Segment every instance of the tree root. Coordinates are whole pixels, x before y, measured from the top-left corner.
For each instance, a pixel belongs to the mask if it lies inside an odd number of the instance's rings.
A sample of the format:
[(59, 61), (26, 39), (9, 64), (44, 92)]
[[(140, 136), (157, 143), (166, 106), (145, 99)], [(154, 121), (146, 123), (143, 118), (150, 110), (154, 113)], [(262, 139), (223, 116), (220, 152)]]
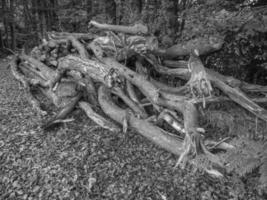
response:
[(97, 124), (103, 128), (109, 130), (113, 132), (118, 132), (122, 129), (115, 124), (109, 120), (103, 117), (94, 111), (89, 103), (82, 101), (80, 102), (79, 103), (79, 107), (85, 112), (88, 117), (89, 118)]
[(17, 58), (10, 63), (11, 71), (15, 79), (19, 81), (22, 84), (29, 102), (31, 102), (30, 103), (35, 111), (36, 111), (38, 115), (42, 116), (47, 114), (47, 112), (42, 110), (40, 106), (40, 104), (38, 100), (34, 97), (31, 91), (30, 85), (31, 84), (39, 82), (34, 79), (28, 79), (28, 80), (19, 72), (18, 67)]
[[(181, 139), (153, 125), (145, 120), (139, 119), (132, 114), (133, 113), (128, 113), (129, 125), (142, 135), (159, 146), (176, 155), (180, 155), (183, 149), (182, 148), (182, 143)], [(99, 89), (98, 93), (98, 97), (100, 105), (103, 111), (112, 119), (116, 121), (121, 124), (123, 124), (124, 118), (125, 120), (128, 111), (119, 107), (113, 102), (111, 98), (109, 89), (105, 86), (101, 86)]]
[(46, 130), (50, 128), (54, 125), (63, 121), (60, 121), (66, 118), (68, 114), (70, 114), (75, 107), (78, 102), (80, 99), (82, 95), (80, 92), (79, 94), (71, 99), (68, 104), (61, 109), (55, 116), (44, 124), (42, 126), (43, 129)]
[[(260, 118), (265, 121), (267, 121), (267, 112), (266, 110), (255, 103), (244, 94), (240, 89), (231, 87), (227, 84), (231, 79), (232, 81), (237, 79), (226, 77), (218, 73), (206, 68), (207, 75), (207, 79), (211, 81), (215, 86), (222, 90), (225, 94), (229, 96), (229, 98)], [(189, 80), (189, 73), (188, 69), (182, 69), (183, 71), (179, 68), (175, 69), (171, 69), (172, 71), (172, 75), (175, 75), (186, 80)], [(157, 71), (162, 74), (169, 74), (168, 71), (166, 73), (166, 67), (162, 66), (155, 61), (155, 60), (148, 57), (146, 57), (150, 63), (154, 66)], [(256, 86), (247, 86), (250, 84), (245, 84), (247, 88), (254, 88), (254, 90)], [(239, 81), (234, 81), (237, 82)]]

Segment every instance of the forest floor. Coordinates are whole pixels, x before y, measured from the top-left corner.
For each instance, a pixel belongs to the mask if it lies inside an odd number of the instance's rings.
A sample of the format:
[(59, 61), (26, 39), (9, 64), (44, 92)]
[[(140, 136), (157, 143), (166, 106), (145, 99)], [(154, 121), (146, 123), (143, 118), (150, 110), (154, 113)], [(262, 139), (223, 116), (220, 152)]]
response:
[[(116, 200), (123, 199), (152, 200), (217, 199), (260, 199), (245, 184), (245, 191), (241, 191), (239, 186), (243, 184), (228, 177), (220, 180), (211, 178), (199, 172), (194, 173), (189, 169), (173, 169), (178, 158), (157, 147), (134, 131), (129, 131), (125, 134), (121, 133), (117, 134), (107, 131), (95, 125), (79, 110), (74, 111), (73, 116), (75, 120), (50, 131), (44, 131), (39, 127), (45, 119), (39, 118), (33, 110), (27, 101), (23, 89), (12, 76), (8, 68), (8, 59), (2, 59), (0, 63), (0, 199), (23, 199), (27, 200), (66, 199), (80, 200), (91, 199), (112, 199)], [(54, 114), (50, 112), (49, 117)]]

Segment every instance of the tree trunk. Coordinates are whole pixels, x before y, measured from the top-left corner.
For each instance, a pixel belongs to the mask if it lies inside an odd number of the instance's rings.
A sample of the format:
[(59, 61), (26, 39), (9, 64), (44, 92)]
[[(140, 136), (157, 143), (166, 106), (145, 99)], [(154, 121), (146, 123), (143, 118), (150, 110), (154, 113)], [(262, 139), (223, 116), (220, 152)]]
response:
[(33, 22), (31, 12), (29, 10), (29, 4), (28, 6), (29, 2), (26, 0), (24, 0), (23, 3), (24, 12), (25, 22), (25, 27), (28, 31), (30, 34), (32, 31), (32, 26)]
[(34, 26), (33, 27), (35, 28), (32, 28), (36, 31), (36, 35), (39, 40), (41, 40), (42, 36), (41, 38), (41, 26), (39, 13), (38, 8), (38, 2), (36, 0), (32, 0), (32, 14), (34, 21), (33, 19), (34, 24), (33, 22)]
[(92, 1), (94, 0), (87, 0), (87, 5), (86, 6), (87, 10), (86, 8), (87, 14), (87, 18), (90, 19), (93, 13), (92, 11), (94, 10), (92, 10), (93, 2)]
[[(50, 10), (50, 14), (51, 28), (54, 29), (54, 25), (55, 27), (58, 26), (58, 18), (56, 12), (58, 8), (58, 1), (56, 0), (50, 0), (51, 9), (52, 8), (54, 8)], [(58, 30), (58, 27), (57, 28)]]
[(142, 12), (143, 6), (142, 0), (137, 0), (136, 2), (139, 14), (143, 13)]
[(6, 3), (6, 1), (4, 0), (2, 0), (2, 5), (3, 21), (5, 29), (5, 34), (4, 41), (5, 39), (4, 43), (5, 41), (5, 47), (8, 48), (10, 47), (9, 42), (9, 34), (8, 29), (9, 25), (8, 27), (7, 16), (6, 16), (8, 9)]
[(51, 5), (51, 3), (49, 2), (45, 2), (45, 4), (49, 9), (45, 11), (46, 26), (46, 31), (51, 31), (51, 10), (54, 9)]
[(116, 9), (116, 24), (119, 25), (121, 20), (122, 10), (122, 4), (121, 0), (115, 0), (116, 7), (115, 11)]
[(4, 46), (3, 41), (2, 34), (2, 30), (0, 30), (0, 49), (3, 49)]
[(10, 11), (11, 19), (9, 24), (10, 28), (11, 42), (11, 47), (14, 51), (16, 48), (16, 37), (15, 22), (14, 15), (15, 9), (14, 11), (15, 6), (14, 4), (14, 0), (10, 0)]

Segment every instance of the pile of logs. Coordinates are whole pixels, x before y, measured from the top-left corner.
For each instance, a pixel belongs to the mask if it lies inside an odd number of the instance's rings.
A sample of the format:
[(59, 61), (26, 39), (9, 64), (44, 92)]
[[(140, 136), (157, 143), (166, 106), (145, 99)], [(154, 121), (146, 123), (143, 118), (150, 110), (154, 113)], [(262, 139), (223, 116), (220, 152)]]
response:
[[(57, 123), (67, 122), (69, 113), (77, 106), (86, 113), (89, 118), (103, 128), (116, 132), (121, 131), (126, 132), (129, 127), (133, 129), (157, 145), (174, 154), (179, 156), (177, 166), (183, 166), (191, 158), (198, 156), (204, 157), (214, 166), (223, 166), (218, 157), (210, 152), (208, 146), (205, 142), (205, 130), (198, 125), (198, 107), (206, 108), (206, 104), (215, 102), (232, 100), (261, 119), (267, 121), (267, 111), (258, 105), (257, 101), (266, 101), (266, 99), (249, 99), (245, 93), (267, 92), (267, 87), (245, 83), (234, 78), (222, 75), (210, 69), (205, 68), (199, 56), (219, 50), (223, 44), (223, 39), (212, 36), (188, 41), (182, 44), (177, 44), (167, 49), (160, 48), (156, 37), (150, 35), (147, 27), (141, 24), (136, 24), (132, 26), (124, 26), (100, 24), (92, 20), (89, 24), (90, 28), (97, 29), (99, 34), (85, 33), (49, 32), (41, 44), (33, 49), (29, 55), (22, 53), (11, 64), (11, 69), (15, 78), (22, 83), (28, 95), (29, 100), (39, 115), (46, 115), (45, 111), (40, 108), (40, 104), (32, 92), (32, 87), (36, 88), (52, 101), (54, 105), (60, 109), (57, 115), (42, 126), (46, 129)], [(173, 76), (188, 82), (183, 85), (168, 85), (158, 80), (156, 76), (151, 75), (151, 71), (158, 76)], [(223, 175), (213, 168), (207, 167), (205, 171), (218, 176)], [(216, 96), (213, 92), (215, 88), (221, 90), (226, 96)], [(228, 145), (221, 145), (225, 142), (219, 142), (215, 148), (232, 148)], [(160, 122), (167, 123), (172, 130), (164, 130)], [(180, 57), (189, 55), (189, 60), (176, 60)]]

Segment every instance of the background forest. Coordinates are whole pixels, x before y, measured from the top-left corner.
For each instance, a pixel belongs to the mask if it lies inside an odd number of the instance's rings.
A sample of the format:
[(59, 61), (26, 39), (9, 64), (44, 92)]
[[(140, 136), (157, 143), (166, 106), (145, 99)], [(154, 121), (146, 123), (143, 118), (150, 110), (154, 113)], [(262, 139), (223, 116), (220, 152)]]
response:
[[(7, 119), (11, 111), (2, 111), (8, 113), (0, 115), (1, 131), (8, 134), (0, 135), (0, 146), (5, 154), (0, 152), (0, 170), (7, 172), (0, 175), (3, 185), (0, 186), (0, 199), (37, 199), (110, 199), (234, 199), (266, 199), (267, 183), (267, 165), (266, 120), (267, 72), (267, 4), (265, 0), (103, 0), (0, 0), (0, 57), (3, 58), (11, 54), (26, 53), (37, 59), (46, 53), (47, 58), (40, 60), (54, 70), (59, 62), (54, 58), (54, 65), (51, 61), (54, 48), (57, 59), (72, 53), (77, 54), (73, 44), (69, 46), (46, 47), (51, 35), (62, 37), (71, 33), (90, 33), (89, 35), (104, 37), (106, 33), (88, 22), (93, 21), (103, 24), (132, 26), (138, 23), (146, 25), (149, 33), (145, 36), (156, 36), (159, 49), (172, 49), (173, 45), (196, 44), (202, 40), (212, 44), (219, 44), (214, 49), (201, 52), (200, 58), (205, 67), (225, 75), (227, 84), (236, 90), (243, 89), (251, 100), (259, 104), (263, 110), (253, 112), (248, 108), (239, 106), (237, 101), (233, 102), (216, 87), (213, 94), (223, 98), (209, 105), (205, 110), (200, 110), (200, 125), (207, 131), (205, 137), (211, 140), (224, 141), (225, 137), (233, 139), (228, 143), (238, 148), (223, 153), (217, 152), (229, 165), (223, 169), (226, 175), (223, 179), (214, 179), (198, 169), (206, 168), (204, 160), (192, 160), (200, 167), (195, 171), (190, 168), (173, 170), (176, 161), (175, 157), (153, 146), (131, 131), (125, 135), (118, 135), (86, 125), (85, 116), (74, 111), (76, 121), (48, 133), (38, 127), (39, 134), (9, 135), (15, 128), (11, 128)], [(161, 73), (156, 70), (146, 70), (147, 74), (156, 80), (173, 87), (184, 84), (184, 81), (170, 74)], [(190, 59), (189, 53), (177, 50), (180, 54), (162, 62), (185, 60)], [(86, 40), (79, 38), (79, 42), (87, 49), (85, 57), (92, 53)], [(34, 126), (41, 122), (30, 119), (34, 121), (18, 124), (23, 127)], [(136, 61), (136, 57), (128, 59), (126, 54), (125, 64), (130, 65)], [(13, 145), (20, 136), (32, 138), (19, 141), (20, 145)], [(18, 89), (9, 85), (5, 95)], [(8, 75), (4, 74), (0, 84), (4, 85)], [(48, 112), (52, 113), (51, 107), (46, 105)], [(30, 179), (26, 177), (33, 174), (36, 178)], [(174, 62), (169, 62), (170, 68), (173, 69)], [(162, 124), (167, 130), (170, 125)], [(36, 171), (32, 171), (31, 165), (35, 166)], [(30, 161), (23, 159), (30, 155)], [(24, 107), (21, 102), (16, 107)], [(22, 151), (21, 155), (12, 152)], [(34, 143), (27, 143), (32, 139)], [(87, 134), (88, 129), (91, 135)]]
[(162, 1), (158, 0), (136, 1), (127, 0), (111, 1), (106, 0), (92, 1), (83, 1), (60, 0), (41, 1), (35, 0), (31, 1), (1, 0), (0, 29), (0, 49), (9, 48), (14, 50), (18, 50), (24, 48), (28, 50), (40, 42), (44, 38), (47, 31), (88, 32), (88, 21), (95, 20), (101, 23), (106, 23), (127, 25), (139, 22), (143, 22), (149, 26), (149, 32), (157, 37), (162, 47), (169, 47), (181, 41), (187, 41), (199, 37), (213, 35), (224, 38), (224, 48), (217, 54), (212, 55), (207, 61), (211, 66), (216, 68), (229, 74), (233, 73), (240, 78), (253, 82), (257, 81), (262, 83), (265, 81), (266, 69), (266, 17), (265, 15), (266, 9), (264, 0), (243, 0), (229, 1), (211, 0), (207, 1), (187, 0), (173, 0)]

